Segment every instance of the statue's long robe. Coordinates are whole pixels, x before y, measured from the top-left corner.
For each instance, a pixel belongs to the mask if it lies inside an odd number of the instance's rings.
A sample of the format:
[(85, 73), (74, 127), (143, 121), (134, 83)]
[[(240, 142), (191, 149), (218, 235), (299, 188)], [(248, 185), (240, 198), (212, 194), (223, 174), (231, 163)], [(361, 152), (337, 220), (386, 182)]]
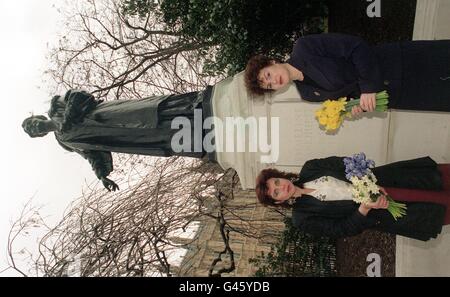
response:
[(202, 157), (204, 152), (194, 152), (193, 140), (191, 152), (174, 153), (171, 147), (171, 136), (178, 131), (171, 128), (171, 120), (178, 116), (185, 116), (191, 120), (191, 135), (194, 140), (194, 130), (193, 117), (195, 108), (202, 108), (202, 102), (206, 92), (195, 92), (178, 95), (157, 96), (136, 100), (117, 100), (105, 102), (95, 100), (93, 96), (87, 92), (76, 90), (70, 90), (63, 96), (54, 96), (52, 100), (49, 117), (61, 127), (64, 123), (69, 124), (69, 128), (54, 133), (61, 146), (67, 150), (78, 153), (89, 161), (98, 178), (105, 177), (113, 170), (111, 152), (163, 156), (180, 155), (194, 157)]

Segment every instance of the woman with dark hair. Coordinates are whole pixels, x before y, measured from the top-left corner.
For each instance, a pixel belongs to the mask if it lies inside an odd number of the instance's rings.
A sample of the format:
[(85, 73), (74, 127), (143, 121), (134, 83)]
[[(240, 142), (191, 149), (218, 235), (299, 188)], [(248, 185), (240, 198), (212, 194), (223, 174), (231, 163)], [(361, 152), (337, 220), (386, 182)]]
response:
[(321, 102), (329, 99), (334, 100), (342, 97), (353, 98), (361, 98), (360, 105), (353, 108), (352, 113), (356, 114), (365, 111), (374, 111), (376, 102), (375, 97), (377, 92), (387, 90), (389, 94), (389, 108), (397, 109), (450, 112), (450, 40), (412, 41), (389, 43), (371, 47), (361, 37), (335, 33), (309, 35), (299, 38), (296, 42), (290, 57), (284, 64), (265, 56), (259, 55), (250, 58), (245, 71), (245, 81), (248, 91), (253, 94), (259, 95), (281, 89), (289, 83), (294, 82), (303, 100), (315, 102)]
[[(437, 164), (429, 157), (397, 162), (371, 169), (378, 181), (382, 193), (376, 202), (358, 205), (352, 200), (351, 183), (345, 178), (345, 168), (343, 157), (329, 157), (322, 159), (314, 159), (306, 162), (298, 175), (279, 171), (275, 169), (265, 169), (261, 171), (257, 178), (255, 187), (257, 198), (261, 203), (267, 206), (286, 207), (292, 208), (292, 218), (294, 226), (310, 234), (335, 238), (351, 236), (358, 234), (367, 229), (373, 229), (425, 241), (436, 237), (441, 231), (443, 225), (450, 224), (450, 164)], [(389, 204), (385, 195), (389, 195), (394, 199), (407, 205), (407, 214), (401, 218), (395, 220), (387, 210)]]

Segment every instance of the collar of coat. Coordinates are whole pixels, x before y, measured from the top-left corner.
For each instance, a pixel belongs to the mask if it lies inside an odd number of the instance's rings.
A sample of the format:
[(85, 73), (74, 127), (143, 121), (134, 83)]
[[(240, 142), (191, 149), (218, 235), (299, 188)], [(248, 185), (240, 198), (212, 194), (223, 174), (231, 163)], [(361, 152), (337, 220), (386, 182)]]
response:
[[(350, 200), (328, 201), (321, 201), (310, 195), (302, 195), (302, 197), (297, 199), (293, 206), (293, 211), (311, 214), (325, 215), (329, 217), (340, 217), (349, 214), (354, 211), (358, 204)], [(314, 180), (323, 176), (330, 176), (346, 182), (349, 182), (345, 177), (345, 172), (341, 172), (339, 169), (335, 170), (330, 169), (326, 170), (320, 168), (316, 168), (310, 161), (310, 164), (306, 164), (302, 168), (299, 174), (299, 178), (293, 183), (299, 186), (310, 181)]]

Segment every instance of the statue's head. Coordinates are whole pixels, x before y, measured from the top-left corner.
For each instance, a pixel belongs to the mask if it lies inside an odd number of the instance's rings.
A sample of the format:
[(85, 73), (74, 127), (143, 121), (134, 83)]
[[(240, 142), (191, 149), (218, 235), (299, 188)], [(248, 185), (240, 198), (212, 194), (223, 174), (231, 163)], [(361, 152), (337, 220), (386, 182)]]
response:
[(49, 132), (48, 125), (45, 124), (48, 120), (45, 116), (41, 115), (34, 115), (32, 116), (27, 118), (23, 121), (22, 126), (25, 132), (32, 138), (45, 136)]

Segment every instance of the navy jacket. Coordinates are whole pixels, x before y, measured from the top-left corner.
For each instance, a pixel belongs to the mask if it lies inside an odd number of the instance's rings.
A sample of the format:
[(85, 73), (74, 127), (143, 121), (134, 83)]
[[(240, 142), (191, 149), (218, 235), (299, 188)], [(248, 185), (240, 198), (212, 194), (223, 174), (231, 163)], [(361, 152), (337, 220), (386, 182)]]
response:
[(309, 35), (299, 38), (295, 44), (290, 58), (287, 62), (301, 71), (312, 79), (320, 88), (315, 87), (300, 81), (294, 81), (303, 99), (309, 101), (318, 102), (330, 99), (335, 99), (348, 96), (354, 98), (358, 98), (361, 93), (372, 93), (381, 91), (385, 88), (383, 85), (383, 79), (380, 66), (373, 48), (370, 46), (360, 37), (336, 33), (329, 33), (325, 34), (317, 34)]
[[(304, 195), (294, 203), (292, 217), (293, 225), (302, 230), (313, 235), (337, 238), (356, 235), (367, 229), (372, 228), (389, 233), (401, 235), (425, 241), (438, 235), (441, 231), (446, 209), (443, 205), (425, 202), (406, 203), (408, 208), (406, 216), (395, 221), (387, 210), (381, 209), (372, 209), (367, 216), (363, 216), (358, 210), (359, 205), (352, 201), (347, 200), (331, 201), (321, 201), (309, 195)], [(380, 186), (429, 190), (442, 190), (442, 180), (435, 162), (429, 157), (397, 162), (378, 167), (372, 170), (376, 177)], [(332, 176), (338, 179), (348, 182), (345, 176), (345, 166), (342, 157), (330, 157), (328, 158), (311, 160), (305, 163), (299, 175), (299, 179), (295, 184), (300, 185), (306, 182), (325, 176)]]
[(320, 102), (329, 99), (334, 100), (342, 97), (359, 98), (362, 93), (374, 93), (387, 90), (389, 95), (389, 108), (408, 110), (435, 111), (443, 111), (450, 112), (450, 51), (450, 40), (403, 41), (370, 46), (360, 37), (336, 33), (307, 35), (298, 39), (295, 44), (288, 63), (300, 70), (316, 84), (314, 85), (301, 81), (294, 81), (301, 96), (305, 101)]

